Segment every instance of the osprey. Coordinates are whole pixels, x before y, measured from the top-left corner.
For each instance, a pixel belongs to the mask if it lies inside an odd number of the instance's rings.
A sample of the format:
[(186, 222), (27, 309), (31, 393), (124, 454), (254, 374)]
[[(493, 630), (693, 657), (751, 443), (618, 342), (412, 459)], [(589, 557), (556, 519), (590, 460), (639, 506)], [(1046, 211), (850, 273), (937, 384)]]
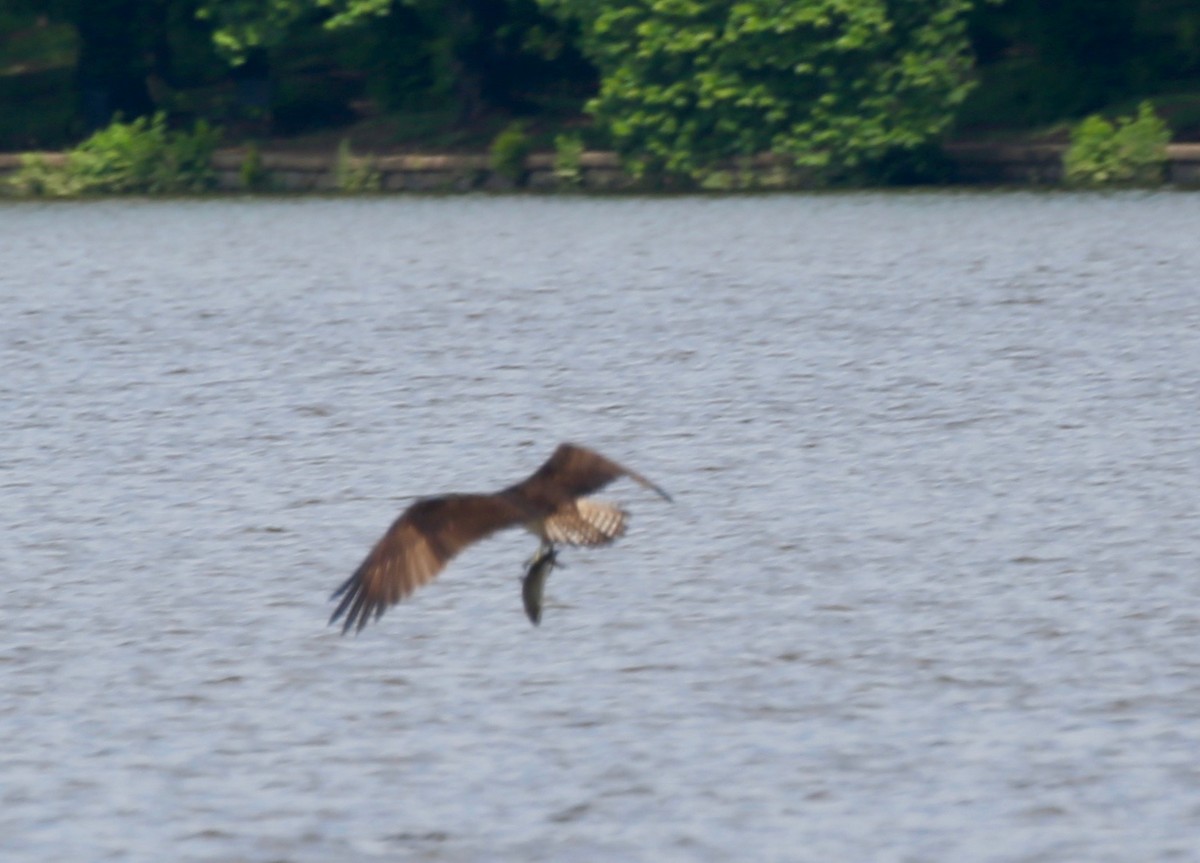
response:
[(529, 478), (493, 494), (449, 494), (419, 499), (405, 510), (378, 541), (358, 568), (330, 597), (342, 599), (330, 618), (330, 625), (345, 616), (342, 631), (361, 630), (373, 616), (377, 620), (385, 610), (434, 578), (454, 556), (470, 545), (504, 529), (521, 525), (543, 541), (530, 564), (522, 586), (526, 612), (535, 626), (540, 621), (542, 586), (556, 562), (556, 544), (602, 546), (624, 534), (627, 513), (613, 504), (584, 497), (621, 477), (627, 477), (670, 501), (668, 493), (644, 477), (585, 447), (564, 443)]

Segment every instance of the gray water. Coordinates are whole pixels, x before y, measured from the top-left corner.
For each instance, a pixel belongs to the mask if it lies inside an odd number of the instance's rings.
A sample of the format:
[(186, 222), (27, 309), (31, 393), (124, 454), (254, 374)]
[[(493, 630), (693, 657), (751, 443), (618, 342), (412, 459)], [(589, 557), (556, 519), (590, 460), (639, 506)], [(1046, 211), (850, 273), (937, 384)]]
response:
[[(1187, 195), (867, 194), (710, 200), (431, 199), (79, 203), (0, 206), (0, 859), (7, 861), (1200, 861), (1200, 197)], [(606, 492), (633, 512), (631, 532), (611, 549), (564, 552), (537, 630), (522, 615), (518, 580), (535, 540), (510, 532), (471, 548), (433, 583), (355, 638), (326, 626), (330, 593), (414, 495), (497, 488), (527, 475), (561, 439), (586, 443), (644, 473), (676, 495), (671, 506), (627, 482)]]

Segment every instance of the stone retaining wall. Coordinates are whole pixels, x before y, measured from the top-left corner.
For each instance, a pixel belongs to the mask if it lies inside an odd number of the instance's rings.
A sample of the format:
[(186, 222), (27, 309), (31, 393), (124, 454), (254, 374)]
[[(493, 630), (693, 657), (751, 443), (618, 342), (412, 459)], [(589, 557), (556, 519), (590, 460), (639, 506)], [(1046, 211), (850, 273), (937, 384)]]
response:
[[(518, 184), (492, 170), (489, 155), (428, 155), (412, 154), (388, 156), (354, 156), (349, 159), (350, 170), (368, 171), (377, 174), (380, 190), (390, 192), (458, 192), (474, 190), (509, 190)], [(269, 176), (268, 187), (283, 191), (338, 191), (338, 177), (338, 155), (320, 156), (265, 152), (260, 159), (261, 168)], [(592, 190), (612, 190), (633, 188), (637, 183), (622, 170), (617, 154), (605, 152), (588, 152), (581, 155), (579, 185)], [(216, 154), (213, 160), (220, 190), (238, 190), (244, 187), (241, 175), (248, 156), (246, 150), (226, 150)], [(533, 154), (526, 159), (527, 174), (521, 185), (535, 189), (557, 188), (564, 184), (554, 175), (554, 156), (550, 154)]]
[[(1065, 149), (1063, 145), (1040, 144), (952, 143), (945, 146), (945, 152), (953, 165), (960, 183), (1041, 185), (1061, 183), (1063, 177), (1062, 156)], [(1168, 156), (1168, 181), (1174, 185), (1186, 187), (1200, 187), (1200, 144), (1172, 144), (1167, 146)]]
[[(383, 192), (452, 192), (513, 189), (515, 183), (493, 171), (487, 155), (401, 155), (376, 157), (352, 157), (347, 167), (372, 173)], [(1058, 184), (1062, 178), (1062, 145), (1043, 144), (954, 143), (944, 149), (958, 184), (1036, 185)], [(258, 161), (264, 189), (283, 192), (338, 191), (338, 155), (316, 155), (278, 152), (262, 154)], [(589, 152), (582, 155), (577, 186), (587, 190), (608, 191), (636, 189), (639, 184), (623, 170), (615, 153)], [(726, 187), (802, 188), (806, 185), (802, 174), (789, 170), (778, 160), (763, 156), (730, 173)], [(1177, 186), (1200, 187), (1200, 144), (1175, 144), (1168, 146), (1168, 180)], [(229, 149), (215, 154), (213, 162), (220, 190), (237, 191), (244, 190), (243, 168), (249, 156), (247, 149)], [(534, 189), (561, 188), (564, 184), (554, 173), (554, 155), (536, 153), (527, 158), (524, 186)], [(19, 154), (0, 154), (0, 182), (21, 166)], [(66, 157), (59, 153), (41, 154), (49, 164), (59, 163)]]

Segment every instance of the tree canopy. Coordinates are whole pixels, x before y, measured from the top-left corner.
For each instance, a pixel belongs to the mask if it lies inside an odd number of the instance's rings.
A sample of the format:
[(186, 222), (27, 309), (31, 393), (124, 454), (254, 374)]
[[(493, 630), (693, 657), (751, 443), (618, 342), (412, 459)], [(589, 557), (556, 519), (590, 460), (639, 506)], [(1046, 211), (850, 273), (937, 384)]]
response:
[[(213, 38), (216, 44), (234, 63), (242, 62), (248, 50), (277, 45), (287, 37), (290, 28), (300, 21), (317, 13), (324, 13), (322, 25), (331, 28), (356, 23), (367, 17), (387, 15), (393, 5), (392, 0), (199, 0), (196, 9), (197, 18), (214, 22)], [(414, 6), (417, 0), (411, 0), (403, 5)]]
[(611, 133), (617, 146), (640, 164), (691, 174), (703, 173), (725, 158), (770, 152), (787, 156), (812, 169), (851, 168), (894, 150), (913, 150), (946, 129), (969, 87), (971, 66), (965, 26), (971, 0), (812, 0), (802, 4), (772, 0), (672, 0), (595, 2), (591, 0), (545, 0), (546, 4), (583, 22), (585, 52), (601, 71), (601, 90), (587, 107)]
[(350, 123), (369, 105), (373, 114), (431, 112), (438, 128), (500, 129), (514, 117), (525, 117), (536, 128), (582, 130), (590, 144), (617, 147), (637, 169), (703, 176), (725, 161), (768, 153), (827, 177), (843, 176), (921, 149), (955, 128), (1046, 124), (1163, 93), (1173, 126), (1200, 130), (1200, 7), (1192, 0), (1068, 0), (1050, 5), (1032, 0), (0, 0), (0, 148), (56, 145), (79, 139), (119, 115), (128, 120), (163, 110), (178, 125), (204, 118), (237, 133), (239, 119), (263, 116), (275, 135)]

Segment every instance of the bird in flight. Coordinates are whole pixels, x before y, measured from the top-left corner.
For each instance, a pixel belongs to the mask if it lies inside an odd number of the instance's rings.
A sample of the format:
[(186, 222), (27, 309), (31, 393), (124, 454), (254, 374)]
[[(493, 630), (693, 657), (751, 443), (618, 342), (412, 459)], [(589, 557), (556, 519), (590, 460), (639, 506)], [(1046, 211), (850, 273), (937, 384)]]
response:
[(522, 526), (541, 539), (539, 550), (529, 562), (522, 591), (526, 611), (533, 625), (540, 622), (542, 592), (547, 577), (557, 562), (557, 545), (598, 546), (610, 543), (624, 533), (628, 514), (616, 505), (585, 497), (624, 476), (670, 500), (670, 495), (649, 480), (594, 451), (565, 442), (531, 476), (494, 494), (448, 494), (416, 500), (397, 518), (350, 577), (330, 597), (341, 600), (330, 619), (330, 625), (344, 617), (342, 633), (363, 628), (372, 618), (377, 619), (390, 607), (436, 577), (453, 557), (470, 545), (506, 528)]

